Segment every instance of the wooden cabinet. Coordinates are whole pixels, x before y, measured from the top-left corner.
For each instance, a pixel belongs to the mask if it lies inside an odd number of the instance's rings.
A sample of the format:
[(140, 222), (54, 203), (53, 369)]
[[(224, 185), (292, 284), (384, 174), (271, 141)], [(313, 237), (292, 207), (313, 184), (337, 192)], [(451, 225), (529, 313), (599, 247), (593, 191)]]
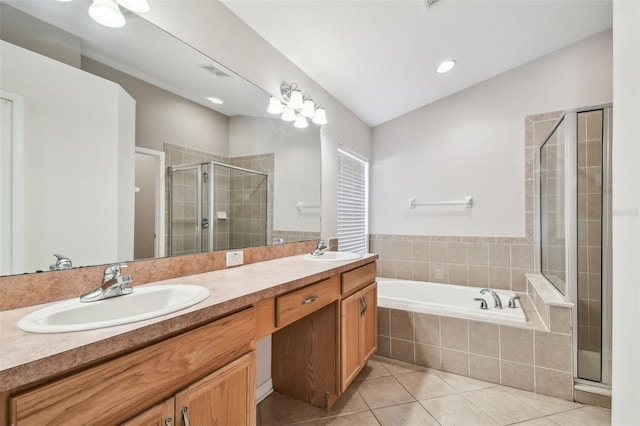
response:
[(122, 426), (173, 426), (175, 417), (174, 402), (174, 398), (163, 402), (141, 413), (132, 419), (123, 423)]
[(177, 393), (174, 397), (155, 406), (124, 423), (123, 426), (175, 426), (197, 425), (234, 426), (239, 425), (254, 426), (256, 422), (255, 409), (255, 352), (251, 352), (184, 389)]
[(345, 298), (341, 302), (341, 391), (344, 392), (357, 376), (377, 350), (377, 285), (375, 282)]
[[(252, 355), (249, 359), (253, 361), (255, 322), (255, 309), (249, 308), (183, 334), (141, 349), (9, 398), (11, 424), (18, 426), (25, 425), (65, 424), (118, 424), (128, 420), (151, 407), (151, 411), (142, 416), (137, 424), (154, 424), (158, 421), (164, 421), (164, 414), (155, 414), (162, 411), (163, 401), (170, 399), (173, 395), (214, 372), (223, 371), (226, 365), (248, 353)], [(255, 374), (249, 374), (250, 380), (255, 381)], [(255, 419), (255, 405), (252, 413)], [(216, 398), (222, 397), (214, 393)]]
[(176, 426), (199, 425), (227, 425), (231, 426), (240, 425), (252, 426), (256, 425), (255, 406), (255, 353), (251, 352), (210, 375), (186, 388), (175, 396)]

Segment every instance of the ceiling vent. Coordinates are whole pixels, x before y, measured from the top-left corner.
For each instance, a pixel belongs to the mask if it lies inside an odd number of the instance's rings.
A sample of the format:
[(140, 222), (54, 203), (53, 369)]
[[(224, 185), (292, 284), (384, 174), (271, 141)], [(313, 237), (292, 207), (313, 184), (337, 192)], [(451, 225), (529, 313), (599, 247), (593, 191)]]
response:
[(199, 64), (198, 66), (204, 70), (212, 74), (217, 77), (230, 77), (230, 75), (212, 65), (208, 64)]

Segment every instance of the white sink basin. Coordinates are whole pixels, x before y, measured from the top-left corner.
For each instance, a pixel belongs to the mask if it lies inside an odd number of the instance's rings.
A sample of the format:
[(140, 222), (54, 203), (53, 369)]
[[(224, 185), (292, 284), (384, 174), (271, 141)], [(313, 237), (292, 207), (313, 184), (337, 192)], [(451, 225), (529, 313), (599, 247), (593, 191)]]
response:
[(35, 311), (22, 318), (18, 323), (18, 328), (24, 331), (38, 333), (55, 333), (86, 330), (118, 325), (140, 321), (178, 311), (203, 301), (211, 294), (208, 288), (195, 285), (167, 285), (160, 286), (134, 287), (133, 293), (127, 295), (86, 303), (81, 303), (78, 298), (66, 300)]
[(304, 255), (302, 258), (317, 261), (344, 261), (360, 259), (362, 255), (358, 253), (346, 252), (327, 251), (323, 254), (318, 256), (313, 256), (310, 254)]

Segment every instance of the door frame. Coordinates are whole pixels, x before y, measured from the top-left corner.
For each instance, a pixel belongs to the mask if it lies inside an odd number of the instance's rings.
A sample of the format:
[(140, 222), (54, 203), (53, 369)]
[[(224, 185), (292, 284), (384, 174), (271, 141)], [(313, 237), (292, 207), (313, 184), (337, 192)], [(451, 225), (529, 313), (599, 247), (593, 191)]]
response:
[(136, 146), (135, 149), (135, 154), (150, 156), (154, 158), (156, 162), (156, 168), (157, 172), (156, 177), (157, 187), (155, 214), (155, 232), (156, 236), (154, 246), (154, 258), (166, 256), (165, 249), (165, 152)]

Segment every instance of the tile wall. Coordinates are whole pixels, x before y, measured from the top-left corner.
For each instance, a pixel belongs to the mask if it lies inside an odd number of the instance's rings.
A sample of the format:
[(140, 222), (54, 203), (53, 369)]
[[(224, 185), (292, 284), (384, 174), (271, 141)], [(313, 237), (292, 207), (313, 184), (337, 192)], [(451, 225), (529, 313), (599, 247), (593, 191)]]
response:
[[(597, 353), (601, 352), (601, 295), (602, 291), (601, 270), (602, 246), (602, 208), (603, 138), (602, 111), (592, 111), (578, 114), (578, 349)], [(600, 380), (600, 369), (598, 364), (592, 368), (579, 370), (581, 377)]]
[[(267, 173), (267, 179), (262, 175), (249, 177), (246, 173), (238, 172), (222, 167), (214, 167), (214, 196), (216, 200), (214, 218), (208, 218), (214, 227), (214, 250), (223, 250), (236, 248), (266, 245), (271, 239), (269, 235), (273, 221), (273, 194), (274, 154), (228, 158), (171, 144), (164, 143), (166, 166), (201, 163), (215, 161)], [(178, 205), (174, 212), (174, 231), (172, 245), (173, 255), (193, 254), (210, 250), (207, 239), (202, 240), (202, 247), (198, 247), (194, 229), (199, 229), (196, 219), (196, 180), (182, 173), (176, 175), (174, 185), (177, 190), (174, 195)], [(166, 247), (169, 247), (169, 211), (171, 204), (166, 202)], [(227, 219), (217, 219), (217, 211), (227, 213)], [(166, 200), (170, 200), (169, 195), (169, 182), (167, 175)], [(203, 206), (207, 206), (206, 194), (203, 194)]]
[[(442, 370), (491, 382), (568, 400), (573, 400), (572, 347), (571, 331), (566, 320), (570, 321), (570, 308), (562, 308), (551, 311), (551, 321), (558, 326), (546, 327), (539, 323), (531, 324), (527, 327), (518, 327), (481, 321), (378, 307), (378, 355), (418, 365)], [(536, 315), (529, 304), (526, 309), (530, 318)]]

